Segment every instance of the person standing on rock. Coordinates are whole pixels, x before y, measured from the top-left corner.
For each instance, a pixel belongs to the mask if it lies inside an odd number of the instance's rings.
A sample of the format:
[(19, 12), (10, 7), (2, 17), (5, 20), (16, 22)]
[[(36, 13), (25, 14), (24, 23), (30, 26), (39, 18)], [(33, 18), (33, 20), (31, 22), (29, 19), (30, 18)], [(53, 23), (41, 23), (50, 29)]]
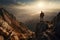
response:
[(44, 14), (41, 10), (40, 19), (40, 21), (44, 21)]
[(40, 18), (40, 22), (38, 24), (37, 22), (35, 34), (36, 34), (36, 40), (45, 40), (47, 38), (43, 36), (44, 32), (48, 29), (48, 24), (44, 22), (43, 18), (44, 20), (44, 14), (41, 10)]

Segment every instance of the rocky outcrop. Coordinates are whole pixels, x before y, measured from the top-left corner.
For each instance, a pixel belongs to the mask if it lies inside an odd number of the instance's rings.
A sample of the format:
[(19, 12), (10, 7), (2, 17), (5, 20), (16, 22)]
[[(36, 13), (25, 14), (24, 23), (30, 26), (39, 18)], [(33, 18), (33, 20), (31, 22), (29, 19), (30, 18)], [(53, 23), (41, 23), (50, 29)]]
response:
[(17, 21), (14, 15), (10, 14), (9, 12), (2, 8), (0, 8), (0, 33), (1, 31), (0, 36), (1, 34), (4, 38), (6, 40), (10, 39), (11, 40), (17, 40), (24, 39), (32, 37), (33, 32), (28, 29), (26, 25), (25, 25), (21, 22)]

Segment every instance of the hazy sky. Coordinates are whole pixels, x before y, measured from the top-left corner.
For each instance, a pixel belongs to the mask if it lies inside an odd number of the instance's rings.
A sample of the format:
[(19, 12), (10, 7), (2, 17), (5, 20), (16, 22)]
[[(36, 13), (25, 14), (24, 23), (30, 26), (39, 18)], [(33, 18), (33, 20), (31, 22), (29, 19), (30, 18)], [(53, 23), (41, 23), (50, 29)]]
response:
[(11, 4), (19, 2), (24, 3), (28, 3), (35, 2), (40, 1), (38, 2), (42, 1), (47, 2), (51, 2), (60, 3), (60, 0), (0, 0), (0, 3), (3, 4)]
[[(24, 21), (24, 22), (28, 20), (33, 20), (34, 19), (35, 20), (35, 19), (39, 19), (39, 15), (42, 10), (45, 13), (46, 16), (45, 16), (46, 21), (48, 19), (49, 20), (51, 17), (55, 16), (57, 14), (57, 12), (59, 12), (60, 11), (60, 0), (0, 0), (0, 5), (3, 5), (5, 9), (6, 8), (10, 13), (14, 14), (18, 20), (23, 22)], [(49, 17), (47, 17), (48, 15)], [(47, 18), (46, 17), (47, 17)]]

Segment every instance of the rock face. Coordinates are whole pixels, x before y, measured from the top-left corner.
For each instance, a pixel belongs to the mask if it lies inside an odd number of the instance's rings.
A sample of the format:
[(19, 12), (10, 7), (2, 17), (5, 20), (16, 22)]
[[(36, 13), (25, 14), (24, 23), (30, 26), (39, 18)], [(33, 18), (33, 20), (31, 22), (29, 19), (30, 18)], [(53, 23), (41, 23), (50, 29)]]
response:
[(55, 30), (55, 34), (57, 38), (58, 36), (59, 39), (56, 40), (60, 40), (60, 12), (59, 12), (55, 18), (53, 19)]
[(52, 21), (54, 24), (55, 24), (60, 21), (60, 11), (57, 15), (57, 16), (54, 17)]
[(9, 13), (9, 12), (2, 8), (0, 8), (0, 36), (1, 34), (4, 38), (4, 40), (9, 40), (7, 39), (12, 40), (19, 40), (29, 38), (32, 36), (33, 32), (28, 29), (26, 25), (25, 25), (21, 22), (17, 21), (15, 17), (13, 17), (15, 16)]

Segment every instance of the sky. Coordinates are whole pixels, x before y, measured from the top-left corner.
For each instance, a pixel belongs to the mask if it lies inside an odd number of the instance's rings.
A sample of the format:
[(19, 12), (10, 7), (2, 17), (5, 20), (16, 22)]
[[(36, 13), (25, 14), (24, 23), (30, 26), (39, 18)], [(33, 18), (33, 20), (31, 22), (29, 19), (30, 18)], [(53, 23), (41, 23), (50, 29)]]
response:
[(32, 2), (35, 2), (40, 1), (38, 2), (42, 1), (47, 2), (52, 2), (59, 3), (60, 1), (60, 0), (0, 0), (0, 3), (3, 4), (13, 4), (19, 2), (24, 3), (28, 3), (28, 4)]
[(25, 22), (29, 20), (29, 21), (32, 20), (39, 20), (39, 15), (41, 12), (42, 10), (45, 14), (45, 20), (51, 20), (52, 18), (53, 17), (57, 15), (57, 14), (60, 10), (60, 0), (0, 0), (0, 7), (3, 6), (4, 8), (15, 16), (16, 16), (17, 20), (22, 21), (20, 22)]

